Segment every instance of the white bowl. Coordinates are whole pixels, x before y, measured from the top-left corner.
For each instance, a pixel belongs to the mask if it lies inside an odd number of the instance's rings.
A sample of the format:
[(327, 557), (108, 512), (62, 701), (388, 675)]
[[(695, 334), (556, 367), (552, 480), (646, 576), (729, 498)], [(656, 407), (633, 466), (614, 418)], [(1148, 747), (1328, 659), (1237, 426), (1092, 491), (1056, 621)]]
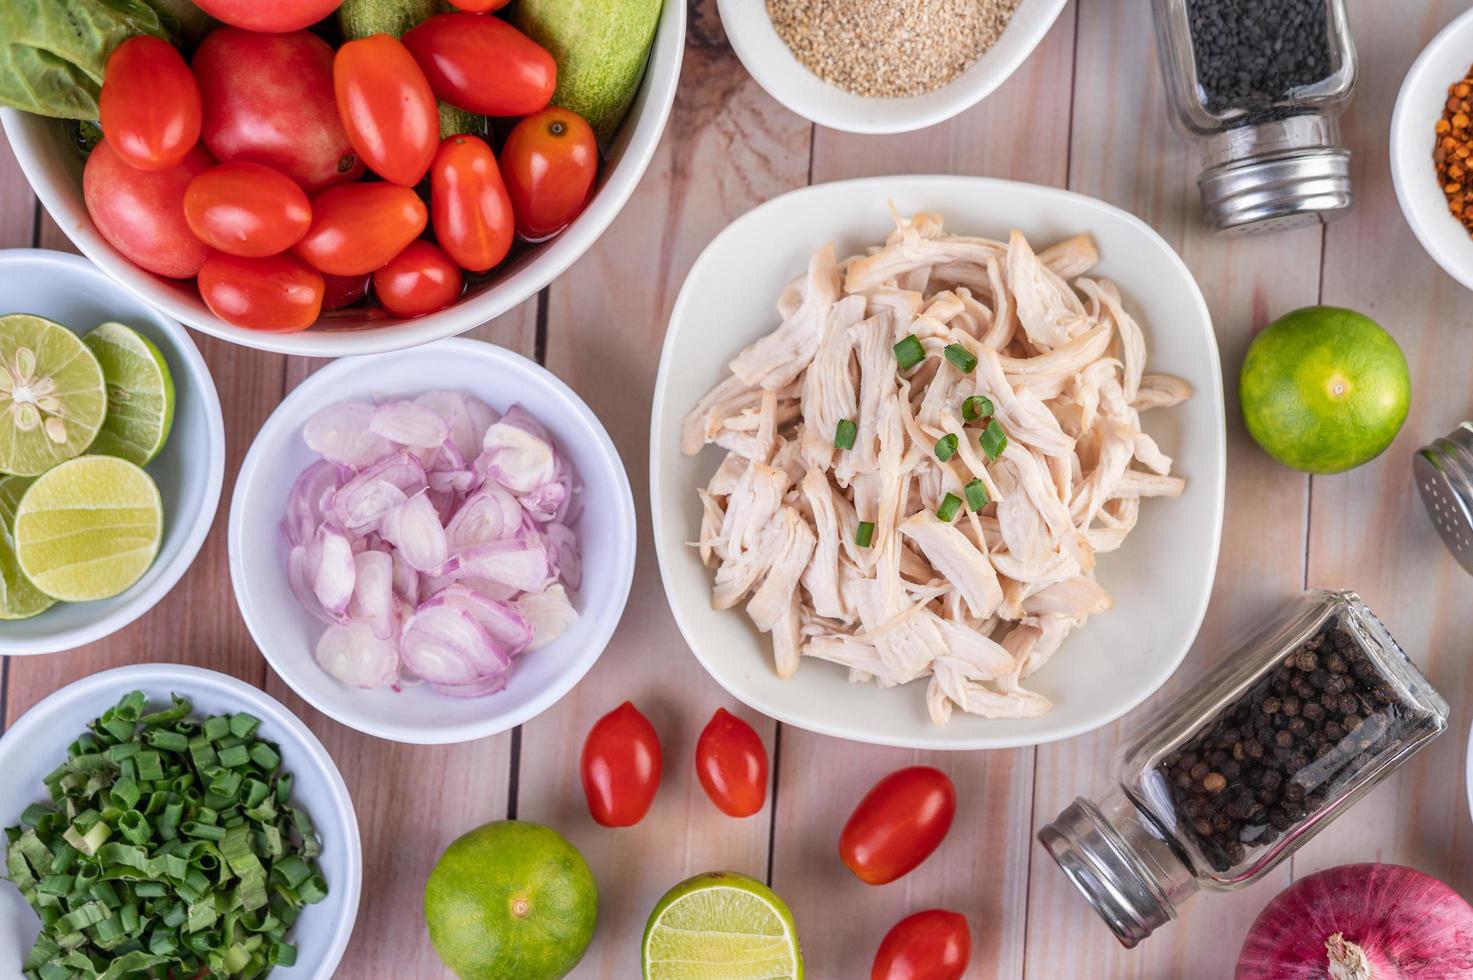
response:
[(0, 655), (40, 654), (75, 648), (110, 635), (145, 614), (178, 582), (199, 552), (215, 515), (224, 476), (225, 440), (220, 402), (208, 368), (187, 331), (114, 283), (82, 257), (60, 252), (19, 249), (0, 251), (0, 313), (22, 312), (45, 317), (83, 334), (103, 322), (114, 319), (138, 331), (154, 343), (167, 359), (176, 389), (175, 419), (167, 444), (146, 469), (159, 486), (165, 511), (160, 553), (143, 577), (125, 592), (110, 599), (81, 603), (58, 603), (44, 613), (26, 620), (0, 621)]
[[(311, 815), (325, 850), (317, 860), (330, 890), (325, 901), (307, 907), (287, 937), (298, 949), (297, 965), (272, 972), (282, 980), (330, 980), (347, 946), (358, 910), (362, 876), (361, 842), (352, 800), (336, 765), (313, 733), (274, 698), (234, 677), (201, 668), (170, 664), (137, 664), (98, 673), (69, 684), (32, 707), (0, 739), (0, 826), (13, 826), (26, 806), (47, 800), (43, 777), (67, 757), (67, 746), (85, 731), (87, 725), (132, 690), (144, 691), (153, 703), (167, 705), (171, 692), (190, 698), (197, 716), (244, 711), (261, 719), (260, 736), (278, 744), (285, 768), (294, 774), (293, 801)], [(0, 883), (0, 974), (18, 977), (20, 963), (39, 932), (35, 915), (11, 883)]]
[(1390, 127), (1390, 160), (1393, 184), (1404, 216), (1423, 248), (1446, 272), (1467, 288), (1473, 289), (1473, 236), (1449, 211), (1432, 160), (1436, 135), (1433, 129), (1443, 112), (1449, 86), (1463, 80), (1473, 59), (1473, 10), (1469, 10), (1451, 22), (1426, 46), (1407, 72), (1397, 98)]
[[(590, 408), (557, 377), (523, 356), (477, 340), (453, 339), (395, 354), (340, 360), (311, 375), (280, 404), (256, 436), (238, 477), (229, 520), (228, 558), (236, 598), (248, 628), (271, 666), (306, 702), (353, 729), (395, 741), (426, 744), (463, 742), (496, 734), (532, 719), (572, 689), (603, 652), (622, 614), (633, 579), (636, 535), (635, 512), (629, 482), (616, 448)], [(426, 686), (372, 690), (352, 689), (321, 670), (313, 656), (323, 626), (295, 599), (285, 574), (286, 547), (278, 530), (288, 494), (298, 474), (316, 458), (300, 438), (304, 423), (319, 410), (342, 401), (414, 395), (442, 387), (476, 395), (500, 411), (518, 403), (548, 428), (582, 480), (584, 509), (574, 527), (582, 551), (583, 583), (573, 602), (581, 614), (573, 627), (551, 644), (517, 659), (505, 690), (484, 698), (460, 699), (441, 696)]]
[[(1191, 274), (1170, 247), (1141, 220), (1108, 204), (1070, 192), (1020, 183), (960, 176), (894, 176), (830, 183), (788, 193), (749, 212), (722, 231), (695, 262), (674, 307), (657, 380), (651, 430), (651, 489), (654, 536), (664, 585), (677, 623), (696, 657), (728, 692), (753, 708), (786, 724), (858, 741), (923, 749), (983, 749), (1036, 744), (1076, 736), (1120, 717), (1160, 687), (1185, 657), (1204, 615), (1215, 571), (1224, 503), (1225, 429), (1220, 366), (1209, 314)], [(782, 288), (805, 268), (810, 253), (830, 240), (841, 257), (883, 240), (894, 227), (887, 209), (890, 202), (905, 216), (923, 210), (941, 211), (951, 232), (1006, 239), (1009, 229), (1023, 229), (1038, 248), (1082, 231), (1094, 235), (1102, 257), (1097, 273), (1116, 282), (1147, 336), (1148, 370), (1178, 375), (1193, 384), (1195, 396), (1178, 408), (1147, 413), (1142, 420), (1188, 482), (1181, 498), (1144, 501), (1139, 523), (1122, 550), (1101, 556), (1096, 576), (1116, 601), (1112, 611), (1093, 617), (1028, 684), (1055, 703), (1052, 712), (1029, 720), (991, 720), (958, 714), (945, 726), (934, 726), (927, 715), (922, 681), (898, 690), (848, 682), (844, 668), (806, 658), (793, 678), (783, 681), (773, 669), (770, 641), (739, 610), (715, 611), (710, 604), (712, 577), (689, 542), (698, 540), (701, 509), (695, 492), (713, 473), (725, 453), (711, 446), (694, 458), (681, 455), (678, 444), (683, 416), (726, 372), (728, 358), (775, 327), (774, 305)]]
[(237, 327), (213, 315), (200, 299), (192, 282), (164, 279), (138, 268), (100, 237), (88, 215), (81, 191), (82, 162), (62, 123), (10, 109), (0, 110), (0, 118), (17, 158), (35, 192), (60, 227), (82, 251), (114, 279), (158, 309), (200, 331), (244, 346), (284, 353), (320, 357), (366, 354), (400, 349), (463, 333), (508, 311), (549, 284), (587, 250), (615, 218), (642, 177), (663, 132), (676, 91), (685, 42), (686, 4), (681, 0), (665, 0), (644, 79), (623, 126), (603, 166), (597, 191), (584, 212), (557, 238), (527, 250), (447, 310), (411, 320), (357, 316), (333, 317), (306, 332), (278, 334)]
[(816, 123), (833, 129), (870, 134), (906, 132), (943, 122), (977, 103), (1005, 82), (1039, 44), (1066, 4), (1066, 0), (1022, 0), (1001, 38), (962, 74), (934, 92), (907, 98), (871, 98), (854, 94), (822, 80), (801, 63), (774, 28), (764, 0), (717, 0), (725, 35), (746, 69), (768, 94), (792, 111)]

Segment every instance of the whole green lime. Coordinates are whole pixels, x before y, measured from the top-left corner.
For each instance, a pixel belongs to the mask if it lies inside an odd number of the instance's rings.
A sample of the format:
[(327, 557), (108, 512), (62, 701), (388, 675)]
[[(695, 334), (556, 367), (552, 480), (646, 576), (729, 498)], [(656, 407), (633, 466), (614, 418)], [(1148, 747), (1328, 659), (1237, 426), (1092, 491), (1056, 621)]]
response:
[(1285, 465), (1314, 474), (1337, 473), (1365, 463), (1383, 452), (1391, 443), (1408, 415), (1411, 384), (1406, 360), (1396, 340), (1375, 321), (1353, 310), (1317, 305), (1291, 312), (1270, 325), (1250, 345), (1240, 373), (1239, 396), (1243, 417), (1249, 433), (1262, 448)]
[(598, 904), (596, 884), (587, 863), (577, 849), (553, 829), (529, 822), (501, 821), (484, 825), (460, 837), (446, 849), (429, 876), (425, 890), (425, 913), (431, 940), (442, 961), (462, 980), (557, 980), (570, 972), (582, 957), (594, 933)]

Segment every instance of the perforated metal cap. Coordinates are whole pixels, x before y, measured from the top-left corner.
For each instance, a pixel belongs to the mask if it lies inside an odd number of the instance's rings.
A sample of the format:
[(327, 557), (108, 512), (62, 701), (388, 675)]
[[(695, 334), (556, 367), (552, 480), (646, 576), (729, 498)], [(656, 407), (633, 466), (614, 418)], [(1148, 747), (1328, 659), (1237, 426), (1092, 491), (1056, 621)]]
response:
[(1316, 147), (1233, 161), (1210, 168), (1199, 176), (1199, 187), (1208, 223), (1216, 230), (1241, 234), (1255, 234), (1325, 221), (1344, 212), (1352, 203), (1349, 151), (1339, 147)]
[(1447, 437), (1437, 440), (1419, 450), (1414, 460), (1415, 479), (1432, 521), (1448, 548), (1466, 570), (1473, 574), (1473, 423), (1464, 422)]

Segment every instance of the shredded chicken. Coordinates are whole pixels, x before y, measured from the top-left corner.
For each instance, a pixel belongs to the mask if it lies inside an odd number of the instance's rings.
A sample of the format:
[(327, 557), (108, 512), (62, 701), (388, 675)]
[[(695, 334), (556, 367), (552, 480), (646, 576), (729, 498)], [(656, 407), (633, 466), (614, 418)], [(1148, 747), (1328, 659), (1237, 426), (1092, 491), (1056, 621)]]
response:
[[(1114, 604), (1094, 576), (1096, 555), (1118, 549), (1135, 524), (1142, 498), (1180, 495), (1186, 482), (1169, 474), (1173, 462), (1140, 426), (1140, 412), (1174, 406), (1192, 395), (1189, 384), (1171, 376), (1146, 373), (1146, 339), (1113, 283), (1086, 275), (1099, 259), (1093, 240), (1080, 234), (1037, 252), (1017, 230), (1005, 242), (944, 234), (940, 215), (926, 212), (898, 222), (885, 244), (839, 262), (826, 245), (778, 298), (779, 327), (730, 361), (731, 373), (692, 410), (683, 427), (681, 449), (692, 456), (713, 443), (728, 451), (701, 495), (700, 557), (714, 572), (713, 607), (726, 610), (742, 602), (758, 629), (772, 634), (777, 673), (790, 677), (805, 655), (846, 667), (851, 680), (889, 687), (926, 679), (926, 708), (937, 725), (957, 710), (994, 718), (1026, 718), (1051, 710), (1048, 699), (1020, 685), (1052, 658), (1072, 632)], [(901, 371), (894, 347), (915, 337), (925, 358)], [(968, 417), (962, 405), (975, 395), (992, 404), (990, 417)], [(1008, 444), (988, 447), (979, 439), (991, 422), (1000, 427)], [(938, 458), (938, 443), (958, 440), (948, 460)]]

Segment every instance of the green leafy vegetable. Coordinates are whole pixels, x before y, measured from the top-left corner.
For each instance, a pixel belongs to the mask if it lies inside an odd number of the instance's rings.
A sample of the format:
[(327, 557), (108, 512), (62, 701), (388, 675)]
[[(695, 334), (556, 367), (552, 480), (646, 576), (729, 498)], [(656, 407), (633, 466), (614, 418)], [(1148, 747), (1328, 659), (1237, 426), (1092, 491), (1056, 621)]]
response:
[(67, 759), (44, 779), (51, 803), (27, 806), (17, 826), (6, 828), (5, 872), (40, 917), (43, 930), (21, 965), (27, 980), (121, 980), (138, 977), (260, 978), (295, 961), (296, 951), (285, 939), (303, 907), (324, 900), (328, 885), (314, 862), (322, 848), (309, 815), (290, 805), (291, 775), (282, 770), (278, 748), (255, 736), (259, 720), (243, 714), (192, 720), (190, 701), (175, 695), (171, 707), (150, 712), (146, 694), (133, 691), (102, 715), (68, 748)]
[(942, 522), (949, 523), (954, 519), (962, 503), (961, 499), (948, 491), (944, 496), (936, 511), (937, 516)]
[(875, 526), (874, 522), (860, 521), (856, 527), (855, 542), (858, 547), (865, 548), (871, 547)]
[(967, 503), (970, 509), (974, 511), (979, 511), (991, 501), (980, 478), (975, 478), (965, 486), (964, 491)]
[(849, 450), (853, 448), (857, 434), (857, 425), (850, 419), (840, 419), (837, 424), (833, 444), (837, 449)]
[(893, 345), (893, 352), (900, 370), (908, 370), (918, 364), (926, 358), (924, 348), (919, 338), (912, 334)]
[(1006, 448), (1008, 444), (1008, 439), (1001, 425), (995, 417), (987, 425), (980, 437), (979, 442), (989, 460), (995, 460)]

